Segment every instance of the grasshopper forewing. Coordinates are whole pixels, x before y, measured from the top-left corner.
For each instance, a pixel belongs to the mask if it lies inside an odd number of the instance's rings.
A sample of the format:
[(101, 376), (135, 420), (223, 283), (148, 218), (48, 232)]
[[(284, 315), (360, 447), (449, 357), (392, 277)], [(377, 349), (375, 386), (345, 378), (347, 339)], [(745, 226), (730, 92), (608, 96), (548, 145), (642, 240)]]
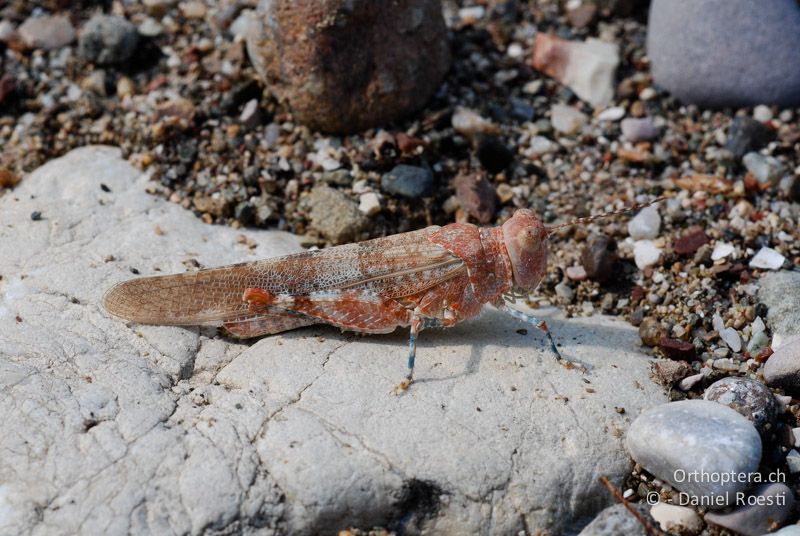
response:
[(181, 274), (140, 278), (117, 284), (104, 295), (103, 306), (112, 315), (143, 324), (172, 325), (214, 325), (223, 327), (234, 336), (245, 338), (260, 336), (320, 323), (362, 333), (388, 333), (399, 327), (410, 327), (408, 374), (398, 389), (405, 390), (412, 381), (417, 334), (425, 328), (450, 326), (477, 315), (484, 304), (490, 303), (514, 316), (535, 326), (544, 332), (556, 357), (563, 361), (545, 322), (509, 307), (507, 302), (534, 291), (547, 269), (547, 239), (550, 232), (530, 210), (520, 209), (500, 227), (480, 228), (470, 224), (455, 223), (332, 248)]

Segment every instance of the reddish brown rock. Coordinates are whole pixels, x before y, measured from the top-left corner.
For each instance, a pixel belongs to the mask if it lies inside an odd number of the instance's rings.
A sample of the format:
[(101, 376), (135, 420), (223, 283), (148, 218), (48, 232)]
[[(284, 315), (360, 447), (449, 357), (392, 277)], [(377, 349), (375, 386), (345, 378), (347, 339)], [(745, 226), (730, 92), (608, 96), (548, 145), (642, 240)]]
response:
[(339, 133), (355, 132), (397, 119), (421, 108), (436, 90), (449, 68), (450, 54), (440, 1), (435, 0), (276, 0), (259, 3), (248, 32), (247, 48), (254, 67), (274, 95), (289, 106), (296, 120), (318, 130)]
[(0, 104), (10, 95), (13, 93), (16, 87), (16, 81), (13, 75), (7, 73), (0, 77)]
[(696, 356), (696, 351), (694, 346), (692, 343), (685, 341), (666, 337), (662, 337), (659, 343), (659, 347), (663, 354), (669, 359), (682, 360), (693, 360)]
[(709, 243), (709, 238), (702, 228), (688, 233), (680, 237), (674, 244), (673, 249), (678, 255), (687, 256), (691, 256), (702, 246)]
[(613, 268), (618, 259), (617, 245), (613, 238), (603, 235), (595, 234), (590, 236), (586, 245), (582, 250), (581, 255), (581, 264), (585, 270), (587, 275), (590, 279), (602, 282), (612, 279), (615, 274)]
[(485, 224), (489, 223), (493, 219), (496, 208), (496, 194), (494, 189), (487, 179), (483, 177), (475, 175), (459, 175), (454, 182), (457, 197), (463, 209), (480, 223)]

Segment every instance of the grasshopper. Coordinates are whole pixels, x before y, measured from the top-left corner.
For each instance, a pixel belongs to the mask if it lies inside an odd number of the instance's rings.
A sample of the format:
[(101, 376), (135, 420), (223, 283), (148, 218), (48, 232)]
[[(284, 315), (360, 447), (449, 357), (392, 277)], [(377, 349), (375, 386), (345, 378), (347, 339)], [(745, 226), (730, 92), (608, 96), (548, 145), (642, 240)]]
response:
[(557, 360), (569, 368), (573, 365), (562, 357), (545, 321), (510, 307), (510, 303), (533, 292), (546, 273), (548, 236), (557, 229), (627, 212), (658, 202), (660, 197), (650, 203), (548, 227), (529, 209), (519, 209), (503, 225), (486, 229), (465, 223), (453, 223), (331, 248), (174, 275), (144, 277), (119, 283), (105, 293), (102, 304), (107, 312), (122, 319), (150, 325), (204, 325), (221, 326), (234, 337), (248, 338), (277, 333), (314, 324), (327, 324), (355, 332), (374, 334), (393, 332), (397, 327), (410, 327), (407, 375), (394, 391), (404, 391), (412, 384), (418, 334), (425, 329), (449, 327), (478, 315), (484, 304), (491, 304), (514, 317), (535, 326), (544, 333)]

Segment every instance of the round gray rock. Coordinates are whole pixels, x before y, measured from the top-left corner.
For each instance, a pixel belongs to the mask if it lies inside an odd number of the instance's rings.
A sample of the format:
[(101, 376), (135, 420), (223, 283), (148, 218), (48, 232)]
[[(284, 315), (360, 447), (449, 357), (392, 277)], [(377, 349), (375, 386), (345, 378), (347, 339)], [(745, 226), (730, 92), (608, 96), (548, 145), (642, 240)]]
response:
[[(642, 413), (632, 424), (626, 437), (626, 445), (633, 459), (655, 476), (668, 482), (679, 490), (690, 494), (712, 508), (719, 508), (733, 503), (736, 493), (746, 488), (748, 483), (738, 476), (757, 471), (762, 451), (761, 438), (752, 423), (735, 411), (718, 403), (701, 400), (687, 400), (658, 406)], [(721, 475), (736, 475), (724, 482)]]
[(763, 372), (765, 380), (770, 386), (777, 387), (782, 387), (788, 391), (795, 392), (800, 391), (800, 336), (795, 336), (784, 341), (781, 345), (770, 357), (764, 366)]
[(416, 166), (411, 166), (402, 164), (396, 166), (389, 172), (383, 175), (381, 181), (381, 188), (388, 193), (414, 199), (431, 195), (434, 188), (434, 178), (432, 173), (429, 169)]
[(763, 104), (800, 105), (800, 71), (797, 67), (797, 52), (800, 48), (800, 7), (795, 0), (773, 0), (769, 2), (754, 2), (750, 0), (653, 0), (649, 18), (647, 46), (655, 82), (683, 101), (709, 107), (736, 107)]
[(777, 403), (771, 390), (761, 383), (752, 379), (736, 377), (727, 377), (714, 383), (704, 392), (704, 399), (720, 403), (732, 408), (752, 422), (758, 431), (763, 434), (767, 429), (768, 425), (773, 422), (777, 414)]
[(139, 35), (135, 26), (123, 17), (118, 16), (98, 14), (91, 18), (82, 29), (79, 39), (79, 51), (82, 56), (89, 61), (101, 64), (112, 64), (124, 62), (132, 56), (139, 42)]
[(746, 536), (760, 536), (767, 533), (775, 523), (779, 525), (788, 518), (793, 508), (795, 501), (792, 491), (786, 484), (776, 482), (762, 484), (753, 489), (751, 493), (746, 496), (741, 496), (736, 502), (737, 507), (729, 512), (722, 513), (710, 512), (705, 515), (706, 521)]

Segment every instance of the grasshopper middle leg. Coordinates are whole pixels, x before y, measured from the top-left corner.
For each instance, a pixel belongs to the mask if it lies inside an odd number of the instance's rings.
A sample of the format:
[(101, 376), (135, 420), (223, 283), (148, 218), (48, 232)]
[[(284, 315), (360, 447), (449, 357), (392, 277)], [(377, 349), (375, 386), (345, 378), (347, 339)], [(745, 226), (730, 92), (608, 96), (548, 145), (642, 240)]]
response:
[(407, 389), (413, 382), (413, 373), (415, 364), (416, 350), (416, 344), (419, 333), (424, 329), (428, 328), (443, 327), (444, 323), (439, 319), (414, 315), (411, 320), (409, 340), (408, 369), (407, 375), (404, 379), (393, 391), (394, 394), (399, 394)]

